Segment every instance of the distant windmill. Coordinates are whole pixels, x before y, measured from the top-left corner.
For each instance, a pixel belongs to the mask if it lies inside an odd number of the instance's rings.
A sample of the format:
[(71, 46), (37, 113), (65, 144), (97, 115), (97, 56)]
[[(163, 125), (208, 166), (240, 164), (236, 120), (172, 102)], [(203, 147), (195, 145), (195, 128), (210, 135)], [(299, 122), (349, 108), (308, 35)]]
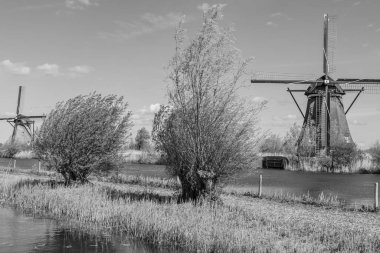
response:
[[(310, 85), (307, 89), (295, 90), (287, 89), (293, 99), (304, 119), (302, 130), (297, 143), (299, 147), (302, 143), (309, 142), (314, 146), (316, 154), (324, 153), (329, 155), (332, 142), (338, 143), (341, 141), (348, 143), (352, 142), (352, 139), (347, 122), (346, 115), (358, 97), (362, 92), (376, 94), (380, 93), (380, 79), (364, 79), (356, 78), (346, 79), (348, 78), (334, 80), (329, 75), (334, 71), (333, 64), (333, 52), (334, 47), (329, 44), (334, 41), (336, 35), (330, 30), (334, 30), (329, 25), (330, 19), (326, 13), (324, 16), (324, 26), (323, 31), (324, 35), (323, 46), (323, 75), (315, 80), (302, 80), (301, 78), (287, 77), (288, 80), (281, 79), (277, 76), (273, 76), (256, 79), (252, 79), (251, 83), (297, 84), (305, 84)], [(305, 115), (299, 106), (292, 92), (304, 92), (308, 99)], [(342, 101), (342, 96), (348, 92), (357, 92), (356, 96), (345, 112)]]
[(22, 91), (22, 86), (19, 86), (19, 90), (17, 104), (16, 115), (15, 117), (1, 118), (0, 119), (1, 120), (7, 121), (13, 128), (11, 139), (12, 144), (15, 140), (18, 128), (23, 128), (27, 134), (31, 139), (32, 140), (34, 140), (34, 125), (35, 121), (32, 119), (41, 119), (46, 117), (45, 115), (33, 116), (27, 116), (20, 113), (20, 106)]

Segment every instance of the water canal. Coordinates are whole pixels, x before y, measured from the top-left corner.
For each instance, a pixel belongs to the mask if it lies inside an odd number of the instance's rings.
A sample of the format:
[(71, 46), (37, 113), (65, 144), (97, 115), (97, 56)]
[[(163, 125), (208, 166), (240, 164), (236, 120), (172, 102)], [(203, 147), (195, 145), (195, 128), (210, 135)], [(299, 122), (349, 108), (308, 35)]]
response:
[(22, 214), (16, 210), (8, 207), (0, 207), (0, 253), (33, 252), (37, 253), (46, 252), (79, 253), (106, 252), (119, 253), (123, 252), (140, 253), (152, 253), (179, 252), (166, 249), (158, 249), (137, 241), (123, 237), (123, 239), (118, 236), (93, 236), (68, 229), (63, 228), (54, 220), (30, 217)]
[[(380, 174), (334, 174), (324, 173), (300, 172), (272, 169), (255, 169), (236, 176), (229, 184), (241, 187), (245, 187), (254, 189), (258, 188), (259, 175), (263, 174), (263, 193), (269, 195), (281, 193), (287, 193), (300, 195), (309, 193), (313, 197), (317, 197), (320, 193), (336, 195), (339, 199), (343, 200), (349, 205), (372, 205), (374, 192), (374, 182), (380, 182)], [(127, 165), (119, 171), (124, 174), (135, 175), (139, 175), (153, 177), (169, 177), (165, 172), (165, 165), (134, 164), (132, 165)], [(38, 160), (34, 159), (19, 159), (16, 164), (18, 168), (29, 169), (31, 168), (38, 169)], [(0, 166), (13, 166), (13, 162), (9, 159), (0, 158)]]
[[(258, 189), (259, 175), (263, 175), (263, 194), (272, 195), (282, 193), (284, 194), (289, 193), (297, 196), (308, 193), (313, 197), (318, 197), (320, 193), (335, 195), (340, 199), (346, 202), (347, 206), (373, 205), (374, 185), (375, 181), (380, 183), (380, 174), (334, 174), (324, 173), (304, 172), (290, 171), (274, 169), (256, 169), (236, 176), (230, 183), (235, 186), (247, 188), (253, 190)], [(165, 166), (159, 165), (128, 165), (122, 171), (124, 174), (139, 175), (155, 177), (168, 177), (165, 172)]]

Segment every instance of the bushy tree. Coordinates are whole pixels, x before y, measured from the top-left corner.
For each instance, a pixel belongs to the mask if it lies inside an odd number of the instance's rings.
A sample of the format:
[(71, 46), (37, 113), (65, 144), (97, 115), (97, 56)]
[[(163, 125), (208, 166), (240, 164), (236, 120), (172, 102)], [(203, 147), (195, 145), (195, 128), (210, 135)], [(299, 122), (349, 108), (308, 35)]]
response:
[(119, 161), (119, 155), (127, 140), (131, 125), (130, 117), (132, 113), (126, 111), (127, 107), (127, 103), (123, 102), (123, 97), (118, 97), (114, 95), (102, 96), (96, 93), (84, 96), (80, 95), (65, 102), (59, 102), (49, 114), (41, 126), (34, 144), (35, 153), (46, 162), (49, 167), (62, 174), (67, 185), (73, 181), (86, 182), (90, 173), (110, 166), (114, 166), (116, 161)]
[(150, 137), (149, 133), (144, 127), (140, 129), (137, 132), (135, 140), (135, 145), (137, 150), (141, 150), (149, 148), (149, 145)]
[(358, 158), (360, 154), (358, 149), (355, 143), (348, 143), (345, 141), (341, 140), (334, 143), (331, 145), (331, 149), (332, 167), (332, 169), (339, 169), (343, 167), (350, 167), (353, 161), (354, 161)]
[(357, 146), (354, 142), (349, 142), (339, 133), (337, 124), (331, 128), (331, 133), (330, 131), (331, 139), (330, 137), (331, 143), (330, 154), (332, 161), (332, 169), (334, 170), (339, 169), (343, 167), (349, 167), (349, 169), (354, 161), (359, 158), (360, 152)]
[(260, 151), (264, 153), (279, 153), (283, 152), (283, 143), (282, 138), (275, 134), (271, 134), (266, 138), (264, 139), (262, 145), (261, 143)]
[(221, 6), (214, 6), (204, 12), (202, 28), (188, 45), (184, 46), (184, 32), (181, 22), (175, 35), (176, 45), (175, 55), (169, 65), (169, 81), (168, 93), (170, 109), (164, 107), (156, 114), (154, 130), (153, 137), (156, 142), (156, 146), (163, 150), (167, 158), (167, 169), (170, 174), (178, 177), (182, 186), (181, 200), (196, 200), (202, 195), (213, 192), (217, 183), (227, 178), (237, 170), (252, 167), (258, 147), (259, 133), (257, 126), (257, 116), (263, 105), (251, 104), (243, 99), (238, 97), (237, 92), (242, 83), (242, 78), (249, 60), (242, 59), (240, 52), (235, 45), (235, 40), (230, 30), (222, 28), (219, 24), (222, 16), (221, 11)]

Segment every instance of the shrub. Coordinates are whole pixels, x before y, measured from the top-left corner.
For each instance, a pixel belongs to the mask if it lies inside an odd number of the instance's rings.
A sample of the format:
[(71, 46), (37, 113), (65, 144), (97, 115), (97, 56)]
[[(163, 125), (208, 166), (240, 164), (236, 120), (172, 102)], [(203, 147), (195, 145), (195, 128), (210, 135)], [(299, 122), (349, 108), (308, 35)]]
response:
[(339, 169), (343, 167), (351, 167), (352, 163), (359, 157), (360, 153), (360, 152), (355, 144), (356, 143), (348, 143), (344, 141), (339, 141), (339, 142), (331, 146), (331, 148), (332, 166), (334, 170)]
[(150, 137), (149, 133), (144, 127), (140, 129), (139, 129), (136, 135), (135, 141), (135, 145), (137, 150), (146, 150), (150, 148), (150, 143), (149, 145)]
[(15, 142), (8, 142), (1, 146), (1, 157), (8, 158), (14, 158), (14, 156), (18, 153), (22, 151), (30, 151), (30, 147), (25, 143)]
[(184, 32), (181, 22), (176, 33), (176, 53), (169, 65), (169, 78), (170, 82), (168, 93), (170, 108), (162, 107), (155, 117), (155, 123), (154, 130), (159, 132), (153, 134), (156, 144), (166, 154), (167, 169), (170, 175), (178, 176), (181, 182), (182, 191), (181, 200), (197, 200), (204, 195), (212, 194), (217, 183), (228, 178), (239, 169), (250, 168), (255, 160), (259, 141), (259, 132), (257, 126), (257, 116), (263, 105), (253, 104), (237, 96), (238, 91), (241, 86), (241, 80), (249, 60), (242, 59), (240, 52), (235, 45), (235, 40), (230, 30), (222, 28), (219, 24), (222, 16), (221, 11), (221, 5), (213, 6), (205, 11), (202, 28), (194, 39), (190, 41), (189, 45), (184, 46)]
[(130, 118), (132, 112), (126, 112), (127, 104), (123, 102), (123, 97), (118, 97), (115, 95), (110, 95), (102, 97), (100, 94), (93, 93), (86, 96), (81, 95), (64, 102), (58, 103), (55, 108), (51, 111), (42, 125), (36, 139), (34, 146), (34, 150), (37, 156), (45, 160), (48, 168), (51, 168), (62, 174), (67, 185), (74, 181), (86, 182), (91, 172), (108, 170), (113, 168), (119, 159), (121, 151), (126, 143), (131, 125)]

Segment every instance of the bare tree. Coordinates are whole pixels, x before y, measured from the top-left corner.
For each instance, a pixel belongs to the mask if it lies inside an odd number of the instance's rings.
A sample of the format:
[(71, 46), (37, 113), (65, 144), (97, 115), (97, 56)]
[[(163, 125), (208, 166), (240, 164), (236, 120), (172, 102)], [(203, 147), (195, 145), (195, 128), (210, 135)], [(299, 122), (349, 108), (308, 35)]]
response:
[(34, 145), (34, 149), (37, 155), (45, 161), (49, 167), (62, 174), (65, 180), (65, 184), (68, 185), (73, 181), (86, 182), (90, 173), (106, 166), (113, 166), (115, 161), (118, 161), (120, 152), (126, 143), (129, 133), (131, 125), (130, 117), (132, 112), (126, 112), (127, 104), (123, 102), (123, 97), (119, 97), (112, 95), (102, 97), (100, 94), (95, 93), (85, 96), (80, 95), (65, 102), (58, 103), (55, 108), (49, 114), (39, 130), (37, 138)]
[(218, 22), (222, 19), (221, 6), (217, 4), (204, 12), (203, 23), (202, 27), (196, 36), (188, 45), (184, 46), (184, 31), (181, 21), (175, 35), (176, 47), (175, 55), (169, 65), (169, 81), (168, 93), (170, 107), (162, 107), (156, 115), (153, 137), (159, 148), (163, 150), (167, 157), (167, 169), (170, 174), (179, 177), (182, 187), (181, 199), (184, 201), (197, 199), (203, 195), (214, 191), (216, 184), (229, 177), (238, 170), (253, 167), (259, 142), (259, 130), (257, 126), (257, 117), (262, 108), (263, 104), (254, 104), (238, 96), (238, 91), (242, 84), (242, 79), (250, 59), (246, 60), (242, 59), (240, 52), (235, 46), (235, 40), (230, 29), (223, 29)]
[(372, 147), (368, 149), (368, 152), (371, 154), (374, 164), (379, 171), (380, 173), (380, 143), (378, 140)]
[(295, 123), (294, 123), (286, 134), (283, 141), (283, 148), (284, 152), (290, 155), (295, 156), (297, 155), (297, 141), (300, 135), (301, 131), (301, 126), (300, 126)]

